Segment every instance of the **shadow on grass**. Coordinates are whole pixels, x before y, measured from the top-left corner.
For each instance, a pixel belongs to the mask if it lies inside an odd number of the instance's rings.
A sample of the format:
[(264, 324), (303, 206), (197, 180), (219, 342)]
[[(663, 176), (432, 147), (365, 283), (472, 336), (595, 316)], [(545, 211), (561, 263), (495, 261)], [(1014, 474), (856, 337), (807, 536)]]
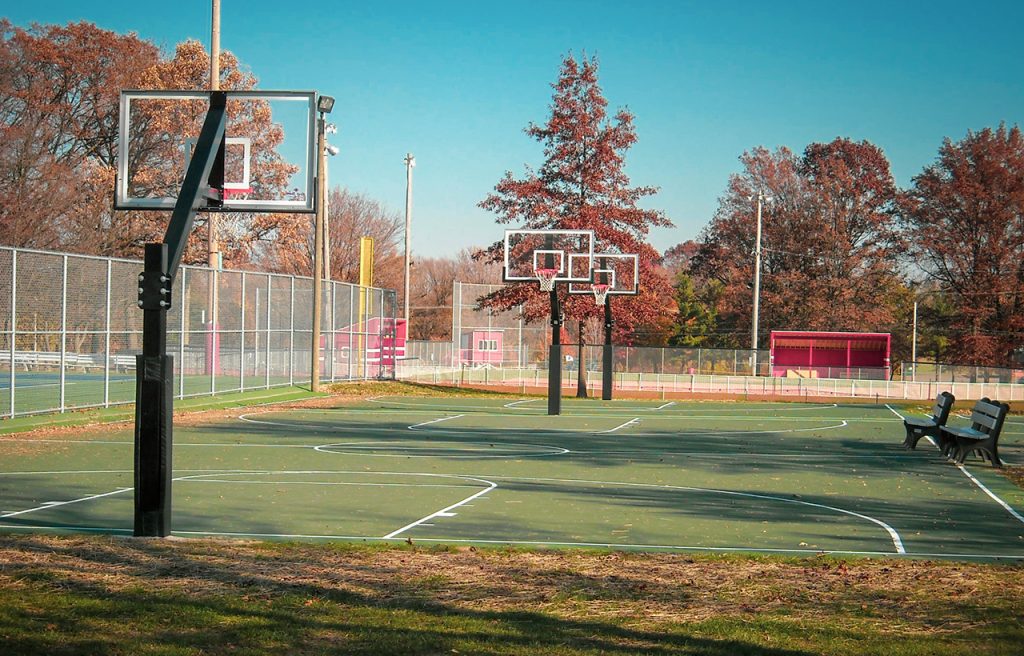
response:
[[(572, 618), (533, 609), (552, 600), (525, 598), (513, 578), (491, 583), (473, 592), (484, 608), (474, 610), (472, 600), (441, 601), (445, 596), (395, 565), (371, 567), (362, 562), (346, 563), (345, 551), (323, 553), (320, 563), (302, 562), (308, 551), (246, 553), (232, 559), (226, 547), (215, 553), (199, 543), (173, 544), (161, 541), (60, 541), (0, 536), (0, 548), (47, 555), (7, 564), (3, 573), (7, 581), (18, 581), (14, 594), (0, 609), (0, 631), (4, 636), (6, 653), (27, 654), (144, 653), (198, 653), (293, 654), (302, 653), (387, 654), (607, 654), (796, 656), (812, 652), (760, 645), (740, 637), (710, 638), (696, 635), (684, 624), (646, 620), (642, 617), (599, 619), (586, 612), (572, 612)], [(606, 579), (561, 572), (565, 580), (558, 583), (570, 596), (610, 589)], [(650, 593), (652, 599), (684, 598), (686, 590), (667, 586)], [(630, 597), (644, 598), (644, 590), (630, 590), (628, 580), (615, 587)], [(322, 582), (303, 569), (305, 565), (325, 566), (325, 562), (335, 566), (321, 570)], [(504, 610), (486, 602), (493, 598), (506, 602)], [(520, 575), (553, 575), (526, 569)], [(587, 599), (576, 599), (582, 611)]]

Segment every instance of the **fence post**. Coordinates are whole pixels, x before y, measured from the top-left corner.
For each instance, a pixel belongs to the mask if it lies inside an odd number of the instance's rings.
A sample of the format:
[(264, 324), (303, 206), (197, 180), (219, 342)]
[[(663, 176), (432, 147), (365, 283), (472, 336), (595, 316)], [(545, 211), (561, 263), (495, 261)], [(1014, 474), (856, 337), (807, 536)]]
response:
[(184, 384), (186, 367), (185, 354), (185, 343), (188, 324), (187, 323), (185, 298), (188, 292), (188, 285), (191, 279), (190, 269), (183, 267), (181, 271), (180, 300), (181, 298), (180, 310), (181, 314), (180, 321), (179, 352), (179, 357), (177, 362), (175, 363), (178, 371), (179, 393), (178, 398), (184, 399)]
[(66, 394), (66, 349), (67, 327), (67, 290), (68, 256), (63, 254), (62, 261), (61, 306), (60, 329), (60, 372), (59, 405), (60, 412), (65, 412)]
[(337, 326), (336, 319), (336, 281), (329, 280), (330, 290), (329, 297), (331, 305), (330, 312), (330, 330), (328, 331), (329, 339), (327, 346), (325, 355), (329, 355), (329, 377), (331, 382), (335, 382), (336, 378), (335, 367), (335, 357), (336, 335)]
[(265, 389), (270, 389), (270, 375), (272, 358), (271, 341), (272, 334), (271, 325), (272, 311), (271, 313), (272, 297), (272, 290), (274, 277), (267, 273), (266, 319), (265, 324), (266, 333), (265, 340)]
[(16, 379), (16, 369), (15, 362), (17, 335), (16, 313), (17, 303), (17, 258), (18, 252), (12, 249), (12, 280), (10, 314), (10, 326), (11, 330), (10, 353), (9, 387), (10, 393), (9, 397), (10, 415), (13, 418), (15, 411)]
[(354, 327), (357, 320), (353, 316), (353, 312), (358, 313), (355, 297), (356, 286), (349, 284), (350, 295), (348, 331), (349, 335), (348, 342), (348, 370), (347, 377), (350, 381), (353, 377), (353, 359), (355, 351), (353, 347), (355, 343)]
[(294, 361), (295, 357), (294, 348), (294, 311), (295, 289), (295, 280), (294, 276), (290, 276), (290, 301), (289, 324), (289, 338), (288, 361), (288, 366), (289, 384), (294, 386)]
[(105, 313), (104, 348), (104, 407), (109, 407), (110, 403), (109, 394), (110, 372), (110, 365), (111, 355), (110, 351), (111, 335), (111, 302), (112, 260), (107, 259), (106, 276)]
[(245, 350), (245, 312), (246, 290), (246, 274), (243, 270), (241, 274), (240, 314), (240, 351), (239, 374), (239, 390), (244, 392), (245, 388), (244, 370)]

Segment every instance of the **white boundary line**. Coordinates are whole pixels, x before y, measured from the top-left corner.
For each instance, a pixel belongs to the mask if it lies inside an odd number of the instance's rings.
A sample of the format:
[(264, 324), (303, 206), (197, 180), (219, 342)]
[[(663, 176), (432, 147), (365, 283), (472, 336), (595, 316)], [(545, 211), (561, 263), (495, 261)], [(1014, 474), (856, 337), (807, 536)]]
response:
[(420, 423), (406, 427), (410, 430), (415, 430), (419, 427), (442, 422), (459, 418), (466, 416), (463, 414), (448, 416)]
[(502, 407), (510, 409), (523, 409), (515, 407), (519, 405), (519, 404), (530, 403), (535, 401), (539, 399), (522, 399), (524, 400), (519, 400), (505, 404)]
[(614, 428), (607, 430), (599, 431), (595, 431), (591, 434), (601, 434), (612, 433), (631, 425), (637, 424), (641, 421), (639, 417), (636, 417)]
[(463, 479), (476, 481), (490, 485), (485, 489), (481, 490), (466, 498), (458, 502), (431, 514), (383, 536), (382, 539), (388, 539), (393, 538), (409, 529), (413, 528), (437, 517), (451, 517), (456, 515), (450, 511), (486, 494), (492, 490), (497, 488), (497, 484), (491, 481), (480, 478), (462, 476)]
[[(998, 496), (967, 470), (963, 464), (958, 463), (954, 463), (957, 468), (973, 483), (981, 490), (995, 501), (1002, 507), (1012, 516), (1022, 523), (1024, 523), (1024, 517)], [(885, 405), (902, 420), (905, 417), (899, 413), (888, 404)], [(931, 436), (926, 436), (928, 440), (934, 446), (938, 446)]]
[[(837, 555), (895, 557), (892, 552), (880, 551), (760, 548), (754, 547), (722, 547), (648, 544), (642, 543), (605, 543), (593, 542), (547, 541), (441, 538), (416, 538), (416, 542), (439, 544), (447, 543), (584, 547), (640, 550), (647, 549), (705, 552), (768, 553), (816, 554)], [(339, 540), (352, 541), (383, 540), (383, 538), (365, 535), (360, 536), (333, 534), (287, 534), (216, 531), (195, 531), (173, 530), (172, 535), (213, 536), (263, 538)], [(132, 533), (131, 528), (12, 524), (0, 524), (0, 528), (14, 530), (60, 530), (72, 532), (107, 533)], [(915, 552), (902, 555), (912, 558), (1016, 560), (1024, 560), (1024, 554), (999, 554)], [(404, 541), (404, 538), (388, 538), (392, 541)]]
[[(359, 448), (348, 450), (343, 449), (335, 451), (334, 448), (369, 444), (386, 445), (391, 444), (385, 441), (367, 441), (363, 442), (350, 442), (325, 444), (312, 447), (316, 451), (336, 455), (356, 455), (364, 457), (428, 458), (465, 459), (515, 459), (529, 457), (545, 457), (562, 455), (573, 452), (562, 447), (523, 443), (502, 444), (502, 448), (519, 447), (532, 447), (550, 450), (545, 452), (524, 452), (496, 454), (488, 454), (484, 451), (470, 453), (463, 455), (440, 455), (436, 454), (416, 455), (405, 453), (362, 453)], [(482, 445), (491, 443), (477, 442), (465, 442), (460, 444)], [(431, 443), (430, 447), (440, 448), (439, 444)], [(391, 445), (396, 450), (401, 449), (400, 445)]]
[(0, 519), (4, 519), (34, 512), (96, 499), (123, 493), (135, 489), (132, 487), (120, 488), (111, 492), (101, 493), (67, 501), (55, 502), (47, 502), (33, 508), (0, 514)]

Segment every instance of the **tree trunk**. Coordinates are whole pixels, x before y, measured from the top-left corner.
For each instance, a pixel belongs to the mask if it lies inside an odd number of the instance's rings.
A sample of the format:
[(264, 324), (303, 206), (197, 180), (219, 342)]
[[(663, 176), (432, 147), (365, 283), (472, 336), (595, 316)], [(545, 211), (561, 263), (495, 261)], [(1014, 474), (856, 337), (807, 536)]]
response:
[(578, 368), (578, 375), (577, 398), (587, 398), (586, 376), (584, 358), (584, 322), (582, 319), (578, 321), (578, 331), (579, 335), (577, 360)]

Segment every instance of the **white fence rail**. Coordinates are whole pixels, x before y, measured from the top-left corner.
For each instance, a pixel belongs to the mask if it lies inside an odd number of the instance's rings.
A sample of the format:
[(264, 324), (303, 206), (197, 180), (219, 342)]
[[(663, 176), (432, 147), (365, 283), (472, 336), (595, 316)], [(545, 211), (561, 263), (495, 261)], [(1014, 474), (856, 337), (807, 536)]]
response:
[[(1007, 402), (1024, 400), (1024, 384), (989, 382), (957, 382), (878, 380), (864, 380), (813, 378), (807, 379), (741, 375), (683, 374), (617, 371), (613, 376), (614, 391), (664, 398), (711, 395), (726, 395), (765, 398), (863, 399), (880, 401), (891, 400), (933, 400), (940, 391), (950, 391), (959, 399), (978, 399), (988, 397)], [(483, 368), (435, 366), (400, 360), (397, 375), (399, 379), (430, 384), (499, 388), (526, 393), (544, 393), (547, 388), (547, 369), (543, 366), (527, 368)], [(587, 370), (586, 377), (588, 395), (600, 397), (601, 370)], [(576, 391), (578, 371), (562, 370), (562, 394), (570, 394)]]

